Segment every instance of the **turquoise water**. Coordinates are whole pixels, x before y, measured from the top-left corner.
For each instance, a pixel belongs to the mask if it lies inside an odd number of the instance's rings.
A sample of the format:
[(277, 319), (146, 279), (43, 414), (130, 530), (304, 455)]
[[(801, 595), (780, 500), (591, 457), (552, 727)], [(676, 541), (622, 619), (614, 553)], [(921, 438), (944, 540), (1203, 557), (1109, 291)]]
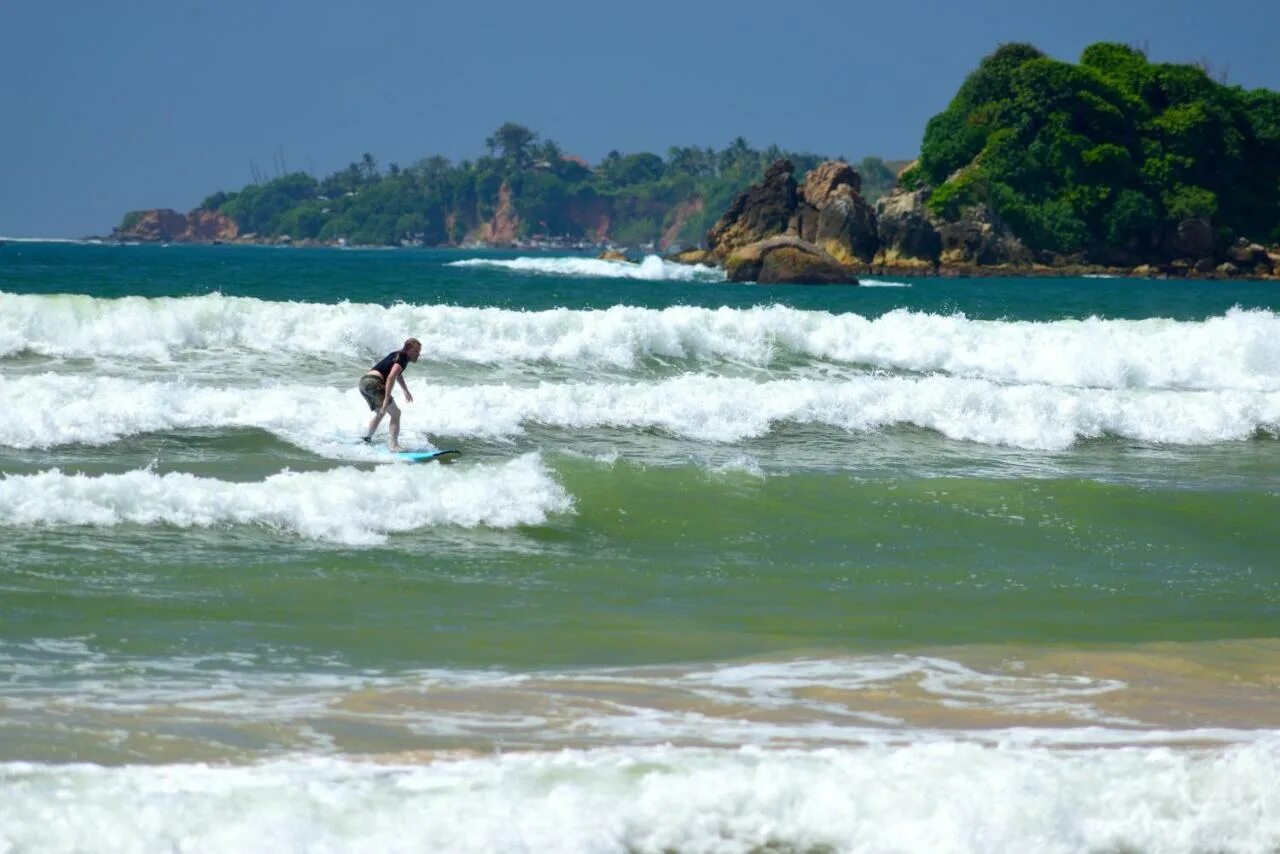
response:
[[(384, 848), (543, 848), (537, 816), (556, 814), (564, 850), (924, 849), (909, 827), (932, 828), (956, 850), (1025, 849), (1038, 831), (991, 806), (1007, 786), (1018, 815), (1068, 814), (1041, 849), (1260, 850), (1280, 844), (1280, 805), (1269, 785), (1280, 765), (1280, 561), (1280, 292), (1273, 283), (1057, 279), (873, 279), (860, 289), (728, 285), (712, 270), (494, 252), (283, 250), (249, 247), (127, 247), (18, 243), (0, 247), (0, 781), (0, 848), (99, 847), (25, 817), (52, 809), (74, 827), (116, 833), (114, 849), (217, 831), (215, 849), (276, 826), (286, 847), (358, 847), (381, 820), (415, 825)], [(360, 373), (409, 334), (423, 339), (423, 356), (406, 374), (417, 402), (404, 406), (405, 445), (462, 448), (456, 463), (410, 466), (356, 440), (368, 413), (353, 386)], [(970, 798), (988, 845), (954, 834), (952, 809)], [(865, 778), (900, 792), (880, 803), (847, 799)], [(128, 819), (158, 809), (170, 817), (135, 837)], [(482, 817), (481, 805), (503, 804), (513, 821)], [(301, 801), (284, 796), (301, 778), (314, 781)]]

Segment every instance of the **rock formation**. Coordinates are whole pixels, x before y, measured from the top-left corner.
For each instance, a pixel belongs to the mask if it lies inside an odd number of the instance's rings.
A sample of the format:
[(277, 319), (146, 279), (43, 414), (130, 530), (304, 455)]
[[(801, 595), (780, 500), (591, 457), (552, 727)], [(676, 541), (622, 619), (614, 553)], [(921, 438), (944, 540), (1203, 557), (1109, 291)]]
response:
[(707, 250), (699, 248), (690, 248), (665, 257), (668, 260), (677, 263), (691, 265), (701, 264), (706, 265), (713, 265), (714, 261)]
[[(750, 280), (757, 273), (774, 281), (853, 282), (852, 270), (867, 264), (874, 257), (878, 244), (875, 212), (859, 194), (860, 177), (846, 162), (826, 161), (808, 175), (803, 188), (798, 188), (793, 177), (794, 167), (788, 160), (779, 160), (769, 167), (762, 182), (741, 193), (707, 234), (707, 261), (724, 264), (729, 271), (731, 257), (736, 257), (730, 277), (737, 281)], [(772, 238), (791, 237), (789, 242), (775, 243)]]
[(129, 227), (112, 231), (112, 240), (150, 242), (206, 242), (235, 240), (239, 235), (239, 230), (235, 222), (219, 211), (197, 209), (186, 215), (171, 209), (155, 209), (138, 212)]
[(765, 239), (787, 233), (796, 211), (797, 203), (797, 188), (793, 177), (794, 165), (788, 160), (778, 160), (767, 169), (763, 180), (737, 196), (726, 212), (713, 226), (707, 234), (708, 253), (711, 259), (722, 263), (734, 250)]
[(937, 228), (941, 244), (940, 264), (959, 267), (1025, 265), (1031, 262), (1031, 254), (996, 213), (982, 203), (965, 208), (957, 221), (941, 223)]
[(873, 262), (874, 266), (915, 270), (933, 269), (941, 256), (942, 244), (933, 216), (926, 205), (931, 193), (928, 187), (912, 191), (896, 191), (880, 199), (877, 204), (877, 214), (879, 249)]
[(792, 235), (777, 236), (736, 248), (725, 259), (725, 269), (729, 280), (737, 282), (758, 282), (762, 284), (857, 284), (857, 280), (850, 269), (820, 247)]
[(796, 224), (792, 232), (820, 246), (842, 263), (849, 265), (867, 264), (874, 258), (879, 245), (876, 212), (860, 195), (861, 179), (854, 169), (842, 161), (826, 161), (808, 174), (801, 192)]
[(1232, 265), (1236, 270), (1254, 274), (1269, 274), (1273, 272), (1273, 263), (1265, 248), (1258, 244), (1249, 242), (1246, 238), (1240, 238), (1226, 252), (1226, 264)]

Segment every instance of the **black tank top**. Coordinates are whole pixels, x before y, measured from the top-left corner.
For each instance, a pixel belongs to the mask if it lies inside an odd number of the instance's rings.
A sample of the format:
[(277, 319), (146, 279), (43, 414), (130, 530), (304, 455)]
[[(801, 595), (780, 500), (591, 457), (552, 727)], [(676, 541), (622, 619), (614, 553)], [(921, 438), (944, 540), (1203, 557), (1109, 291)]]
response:
[(408, 359), (403, 351), (395, 351), (390, 353), (370, 369), (380, 374), (385, 381), (389, 374), (392, 365), (399, 364), (403, 370), (407, 365)]

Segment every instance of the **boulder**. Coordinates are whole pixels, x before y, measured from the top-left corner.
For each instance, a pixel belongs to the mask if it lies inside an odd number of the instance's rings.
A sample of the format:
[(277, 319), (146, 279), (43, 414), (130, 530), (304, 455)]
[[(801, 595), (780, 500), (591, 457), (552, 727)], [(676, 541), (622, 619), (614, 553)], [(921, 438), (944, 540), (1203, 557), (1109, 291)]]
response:
[(1200, 259), (1214, 256), (1216, 237), (1209, 221), (1204, 218), (1187, 218), (1179, 223), (1173, 237), (1171, 248), (1174, 255), (1181, 258)]
[(738, 195), (725, 213), (708, 232), (706, 240), (710, 257), (715, 261), (723, 261), (735, 250), (770, 237), (784, 234), (792, 223), (797, 207), (797, 187), (793, 177), (794, 167), (790, 161), (784, 159), (775, 162), (767, 169), (763, 181)]
[(878, 266), (922, 268), (930, 268), (936, 266), (941, 253), (941, 239), (936, 228), (935, 219), (925, 206), (932, 191), (927, 187), (912, 191), (896, 191), (880, 199), (876, 206), (878, 250), (873, 263)]
[(1239, 270), (1248, 272), (1267, 273), (1272, 272), (1272, 262), (1265, 248), (1258, 244), (1249, 242), (1246, 238), (1240, 238), (1226, 253), (1227, 261), (1236, 266)]
[(1032, 255), (997, 214), (983, 203), (965, 209), (957, 221), (942, 223), (936, 228), (941, 242), (940, 263), (945, 265), (968, 266), (1000, 266), (1028, 264)]
[(817, 246), (792, 235), (784, 235), (763, 240), (735, 249), (725, 260), (725, 269), (729, 280), (739, 282), (758, 282), (762, 284), (858, 284), (856, 277), (834, 257)]
[(879, 245), (875, 211), (860, 195), (861, 176), (847, 163), (842, 161), (825, 161), (809, 172), (800, 191), (796, 214), (790, 232), (821, 247), (842, 263), (849, 265), (871, 262)]
[(1240, 272), (1239, 268), (1231, 262), (1224, 262), (1216, 268), (1217, 272), (1223, 275), (1230, 276), (1236, 275)]
[(803, 199), (819, 211), (826, 207), (838, 189), (849, 187), (855, 195), (860, 193), (861, 179), (857, 172), (845, 161), (825, 161), (807, 174), (802, 190)]
[(631, 262), (626, 253), (613, 249), (604, 249), (596, 258), (602, 260), (618, 262)]
[(665, 260), (677, 263), (690, 265), (707, 264), (711, 263), (709, 257), (708, 251), (700, 248), (691, 248), (666, 256)]
[(816, 232), (812, 242), (825, 250), (842, 263), (847, 265), (872, 262), (879, 247), (877, 218), (874, 210), (856, 191), (852, 185), (844, 184), (835, 189), (818, 212)]

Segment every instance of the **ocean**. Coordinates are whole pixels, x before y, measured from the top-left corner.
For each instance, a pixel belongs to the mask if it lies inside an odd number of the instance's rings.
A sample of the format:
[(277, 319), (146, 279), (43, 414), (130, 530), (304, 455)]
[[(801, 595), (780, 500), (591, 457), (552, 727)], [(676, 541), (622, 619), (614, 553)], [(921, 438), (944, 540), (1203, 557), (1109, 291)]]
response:
[[(7, 242), (0, 249), (0, 852), (192, 850), (690, 852), (1276, 852), (1280, 846), (1280, 290), (1274, 282), (872, 278), (856, 289), (739, 285), (706, 268), (492, 251), (284, 249)], [(422, 359), (408, 369), (402, 445), (462, 449), (455, 463), (411, 465), (358, 440), (369, 414), (355, 387), (361, 373), (410, 335), (423, 341)]]

